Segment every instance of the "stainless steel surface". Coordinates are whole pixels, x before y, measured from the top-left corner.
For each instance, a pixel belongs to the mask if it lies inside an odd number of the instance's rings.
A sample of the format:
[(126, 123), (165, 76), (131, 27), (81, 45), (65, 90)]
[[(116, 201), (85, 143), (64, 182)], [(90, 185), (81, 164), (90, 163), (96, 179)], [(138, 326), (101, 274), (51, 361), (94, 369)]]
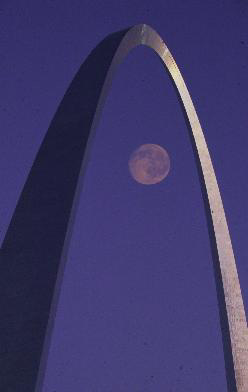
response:
[(53, 118), (36, 157), (11, 220), (0, 251), (0, 316), (1, 320), (0, 337), (1, 342), (0, 365), (0, 390), (13, 392), (42, 391), (42, 387), (60, 290), (78, 204), (97, 123), (114, 73), (127, 54), (138, 45), (145, 45), (151, 48), (159, 57), (171, 76), (179, 93), (190, 123), (206, 188), (217, 247), (220, 271), (225, 300), (224, 304), (227, 317), (225, 323), (229, 330), (228, 344), (231, 360), (226, 369), (226, 373), (229, 391), (248, 392), (248, 334), (247, 323), (236, 265), (221, 196), (208, 149), (201, 126), (189, 93), (181, 74), (168, 48), (158, 34), (149, 26), (142, 24), (110, 35), (97, 45), (86, 59), (72, 81)]
[(112, 72), (123, 59), (131, 49), (139, 45), (146, 45), (156, 52), (168, 70), (178, 90), (189, 120), (196, 145), (206, 187), (212, 218), (217, 246), (225, 298), (230, 334), (234, 367), (237, 389), (238, 392), (248, 392), (248, 328), (240, 286), (231, 240), (221, 197), (217, 181), (204, 135), (195, 109), (186, 85), (174, 59), (166, 45), (161, 38), (152, 28), (144, 24), (133, 26), (126, 34), (119, 45), (111, 65), (99, 102), (98, 110), (104, 98), (112, 78)]

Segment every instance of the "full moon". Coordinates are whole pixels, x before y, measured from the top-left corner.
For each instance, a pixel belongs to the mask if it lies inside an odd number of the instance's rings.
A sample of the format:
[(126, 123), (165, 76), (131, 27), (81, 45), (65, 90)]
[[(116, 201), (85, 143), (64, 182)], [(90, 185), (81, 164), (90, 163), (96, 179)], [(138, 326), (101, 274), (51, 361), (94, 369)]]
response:
[(136, 181), (142, 184), (149, 185), (158, 183), (162, 181), (168, 175), (170, 168), (170, 159), (168, 154), (166, 150), (162, 147), (158, 145), (154, 144), (144, 144), (139, 147), (131, 154), (128, 164), (131, 175)]

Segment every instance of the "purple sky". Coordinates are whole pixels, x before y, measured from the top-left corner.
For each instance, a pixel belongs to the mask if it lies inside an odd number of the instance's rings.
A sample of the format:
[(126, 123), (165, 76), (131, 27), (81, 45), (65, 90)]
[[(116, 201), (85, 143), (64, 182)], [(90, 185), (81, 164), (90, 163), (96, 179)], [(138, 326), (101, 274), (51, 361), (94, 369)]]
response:
[[(172, 84), (156, 56), (148, 48), (140, 47), (129, 54), (117, 72), (101, 118), (93, 147), (73, 233), (49, 356), (43, 392), (149, 392), (226, 391), (226, 385), (222, 344), (212, 261), (206, 222), (198, 177), (186, 124)], [(247, 240), (248, 224), (247, 137), (248, 113), (248, 3), (244, 0), (208, 1), (184, 0), (104, 1), (21, 1), (1, 1), (0, 10), (1, 62), (0, 91), (1, 128), (0, 135), (0, 241), (3, 238), (26, 177), (45, 133), (61, 99), (78, 68), (95, 45), (109, 33), (139, 23), (147, 23), (157, 30), (169, 47), (182, 73), (191, 95), (207, 140), (224, 203), (246, 307), (248, 312), (248, 281)], [(143, 143), (161, 144), (170, 153), (171, 171), (165, 181), (153, 186), (141, 186), (130, 177), (127, 162), (132, 151)]]

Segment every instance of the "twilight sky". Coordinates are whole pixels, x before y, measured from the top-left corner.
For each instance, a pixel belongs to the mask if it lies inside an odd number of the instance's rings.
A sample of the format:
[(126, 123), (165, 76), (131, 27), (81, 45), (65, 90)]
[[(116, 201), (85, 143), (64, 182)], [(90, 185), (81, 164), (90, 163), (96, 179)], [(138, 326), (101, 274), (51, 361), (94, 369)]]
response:
[[(68, 257), (47, 366), (43, 392), (149, 392), (226, 391), (223, 351), (211, 254), (205, 216), (199, 182), (188, 131), (175, 91), (159, 60), (149, 48), (139, 47), (129, 54), (115, 76), (96, 134), (86, 175)], [(109, 33), (139, 23), (146, 23), (152, 26), (166, 42), (181, 71), (189, 90), (205, 134), (220, 188), (230, 231), (247, 313), (248, 309), (248, 269), (247, 252), (248, 210), (247, 154), (248, 146), (247, 126), (248, 122), (248, 3), (244, 0), (208, 1), (184, 0), (104, 1), (67, 0), (43, 1), (1, 1), (0, 10), (1, 62), (0, 89), (1, 128), (0, 133), (0, 242), (3, 237), (34, 158), (56, 109), (75, 73), (95, 45)], [(133, 150), (145, 143), (160, 144), (170, 153), (171, 169), (167, 178), (157, 185), (147, 186), (136, 183), (128, 172), (128, 159)]]

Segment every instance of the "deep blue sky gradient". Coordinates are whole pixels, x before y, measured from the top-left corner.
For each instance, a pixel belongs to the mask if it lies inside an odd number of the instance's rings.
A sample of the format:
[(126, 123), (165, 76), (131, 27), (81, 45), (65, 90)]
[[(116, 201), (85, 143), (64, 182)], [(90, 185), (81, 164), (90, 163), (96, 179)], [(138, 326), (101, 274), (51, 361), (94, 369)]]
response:
[[(140, 47), (128, 55), (115, 77), (95, 138), (72, 238), (51, 346), (43, 392), (103, 392), (226, 391), (225, 372), (215, 285), (207, 227), (198, 177), (187, 128), (177, 97), (170, 80), (156, 56), (148, 48)], [(228, 221), (247, 311), (248, 307), (248, 272), (247, 251), (248, 213), (247, 151), (248, 99), (248, 4), (245, 0), (233, 1), (148, 1), (14, 1), (3, 1), (0, 6), (1, 65), (0, 196), (0, 234), (2, 240), (32, 162), (59, 103), (75, 73), (94, 46), (109, 33), (139, 23), (147, 23), (157, 30), (169, 47), (185, 79), (205, 133), (221, 192)], [(157, 143), (166, 148), (171, 158), (171, 171), (166, 180), (155, 186), (140, 186), (130, 177), (127, 164), (131, 152), (142, 143)]]

